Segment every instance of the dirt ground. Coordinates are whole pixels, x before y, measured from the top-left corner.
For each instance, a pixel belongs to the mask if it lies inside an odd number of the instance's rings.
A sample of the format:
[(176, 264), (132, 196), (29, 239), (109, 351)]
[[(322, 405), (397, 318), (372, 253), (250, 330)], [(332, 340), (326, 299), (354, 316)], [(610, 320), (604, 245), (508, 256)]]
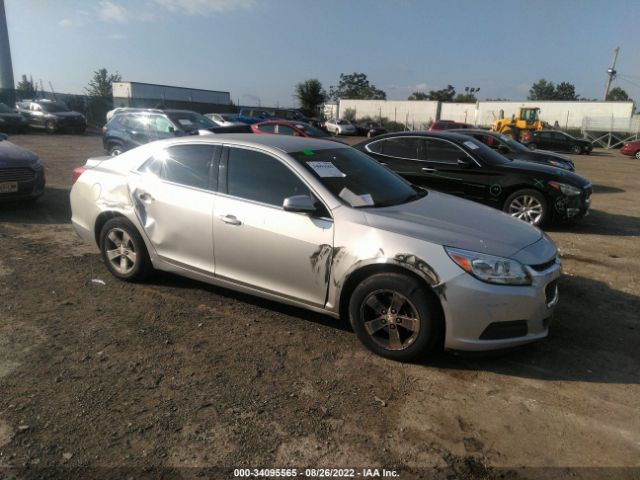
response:
[(45, 478), (214, 478), (233, 478), (233, 468), (355, 468), (355, 477), (363, 476), (362, 467), (395, 470), (399, 478), (640, 478), (640, 162), (603, 150), (574, 158), (578, 172), (594, 183), (591, 215), (572, 224), (550, 227), (548, 233), (561, 249), (565, 274), (561, 281), (561, 300), (548, 340), (497, 357), (465, 357), (444, 353), (415, 364), (400, 364), (367, 353), (347, 326), (329, 318), (162, 273), (146, 284), (125, 284), (109, 275), (94, 248), (82, 244), (71, 229), (68, 195), (71, 169), (102, 153), (100, 136), (14, 135), (10, 140), (39, 154), (46, 167), (48, 186), (45, 196), (33, 206), (0, 205), (0, 479)]

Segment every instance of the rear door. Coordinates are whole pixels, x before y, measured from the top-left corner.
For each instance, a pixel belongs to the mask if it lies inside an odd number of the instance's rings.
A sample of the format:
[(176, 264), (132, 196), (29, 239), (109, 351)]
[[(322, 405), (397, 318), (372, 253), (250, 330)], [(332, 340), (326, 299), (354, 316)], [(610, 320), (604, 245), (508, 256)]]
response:
[(182, 144), (168, 147), (158, 152), (143, 165), (137, 174), (130, 177), (130, 190), (135, 206), (136, 213), (146, 235), (161, 258), (169, 263), (203, 273), (212, 275), (214, 271), (212, 220), (215, 184), (212, 173), (214, 156), (221, 151), (220, 147), (203, 144)]
[(282, 207), (285, 198), (296, 195), (311, 195), (310, 189), (300, 177), (280, 159), (258, 150), (229, 145), (225, 150), (220, 166), (220, 191), (216, 197), (214, 212), (214, 252), (216, 260), (216, 276), (263, 291), (271, 292), (315, 305), (324, 306), (328, 285), (333, 247), (333, 222), (327, 209), (315, 216), (285, 211)]

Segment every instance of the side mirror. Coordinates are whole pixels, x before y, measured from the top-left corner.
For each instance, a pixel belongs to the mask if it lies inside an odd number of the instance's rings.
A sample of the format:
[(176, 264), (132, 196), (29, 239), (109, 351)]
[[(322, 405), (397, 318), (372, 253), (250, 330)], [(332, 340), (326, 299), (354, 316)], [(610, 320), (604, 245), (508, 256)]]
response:
[(306, 195), (296, 195), (289, 197), (285, 198), (283, 202), (283, 209), (286, 211), (303, 213), (312, 214), (317, 211), (314, 200), (310, 196)]
[(460, 157), (457, 161), (457, 164), (459, 167), (464, 169), (471, 168), (475, 165), (473, 161), (470, 157), (466, 156), (462, 156), (464, 157)]
[(171, 126), (169, 126), (168, 129), (169, 133), (175, 133), (175, 128)]

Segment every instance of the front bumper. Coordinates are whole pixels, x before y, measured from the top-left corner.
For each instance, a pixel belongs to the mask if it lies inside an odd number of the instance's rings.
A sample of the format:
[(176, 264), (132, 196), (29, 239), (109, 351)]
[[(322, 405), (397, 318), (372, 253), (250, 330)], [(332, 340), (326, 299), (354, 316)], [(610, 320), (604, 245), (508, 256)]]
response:
[(570, 196), (561, 195), (556, 198), (554, 204), (555, 216), (560, 219), (566, 220), (574, 218), (578, 218), (587, 215), (591, 204), (592, 185), (590, 184), (583, 188), (580, 195)]
[(532, 285), (524, 286), (509, 286), (484, 283), (464, 271), (444, 285), (441, 298), (446, 321), (445, 349), (467, 351), (481, 351), (511, 348), (529, 343), (545, 338), (558, 300), (557, 281), (561, 273), (560, 261), (556, 259), (539, 271), (531, 267), (526, 267), (532, 279)]
[[(0, 192), (0, 202), (6, 202), (37, 198), (44, 193), (45, 183), (45, 173), (43, 168), (36, 169), (25, 167), (24, 168), (14, 169), (0, 170), (0, 183), (5, 185), (14, 184), (17, 186), (17, 191)], [(7, 170), (16, 170), (11, 172)]]

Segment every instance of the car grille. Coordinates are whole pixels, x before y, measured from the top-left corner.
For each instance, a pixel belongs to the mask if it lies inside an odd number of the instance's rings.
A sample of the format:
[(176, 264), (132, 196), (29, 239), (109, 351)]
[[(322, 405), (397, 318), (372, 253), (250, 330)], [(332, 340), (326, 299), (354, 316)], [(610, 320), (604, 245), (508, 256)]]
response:
[(531, 268), (539, 272), (546, 270), (555, 264), (556, 260), (556, 258), (555, 257), (550, 260), (546, 262), (539, 264), (533, 265), (529, 265), (530, 267)]
[(30, 181), (34, 179), (35, 175), (34, 171), (32, 169), (25, 167), (19, 167), (15, 168), (8, 168), (0, 169), (0, 182), (12, 181), (17, 182)]

